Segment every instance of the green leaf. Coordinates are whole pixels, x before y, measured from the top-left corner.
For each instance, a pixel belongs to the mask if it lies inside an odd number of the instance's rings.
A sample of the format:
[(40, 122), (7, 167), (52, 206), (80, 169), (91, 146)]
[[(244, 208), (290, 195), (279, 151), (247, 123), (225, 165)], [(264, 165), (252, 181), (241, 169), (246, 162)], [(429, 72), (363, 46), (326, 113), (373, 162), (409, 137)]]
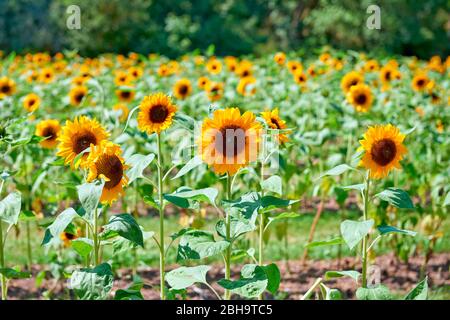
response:
[(260, 199), (262, 208), (275, 207), (279, 208), (282, 207), (286, 207), (295, 203), (299, 202), (299, 200), (287, 200), (272, 196), (265, 196)]
[(141, 292), (142, 288), (143, 288), (144, 284), (141, 279), (138, 277), (134, 279), (132, 284), (126, 289), (120, 289), (116, 291), (114, 298), (114, 300), (144, 300), (144, 298)]
[(260, 183), (262, 189), (267, 191), (270, 192), (277, 193), (275, 194), (281, 195), (282, 193), (282, 179), (278, 175), (274, 175), (265, 180)]
[(189, 230), (182, 235), (180, 239), (178, 249), (177, 260), (194, 259), (202, 259), (208, 257), (213, 256), (222, 252), (229, 246), (229, 242), (225, 241), (215, 241), (213, 235), (209, 232), (198, 230)]
[(421, 281), (405, 296), (404, 300), (427, 300), (428, 292), (428, 277), (426, 277)]
[(216, 230), (220, 236), (226, 240), (231, 241), (244, 234), (256, 229), (255, 221), (252, 216), (248, 217), (242, 212), (233, 208), (229, 210), (230, 220), (230, 239), (227, 239), (226, 234), (226, 225), (224, 220), (219, 220), (216, 226)]
[(145, 169), (149, 166), (152, 161), (154, 160), (155, 156), (153, 153), (147, 155), (137, 154), (132, 155), (131, 157), (127, 159), (126, 164), (128, 164), (131, 168), (126, 172), (128, 179), (129, 177), (129, 181), (128, 183), (130, 184), (137, 179), (143, 177), (143, 173)]
[(113, 285), (113, 275), (111, 267), (108, 263), (103, 263), (92, 269), (88, 268), (82, 269), (78, 271), (74, 271), (70, 279), (70, 288), (73, 289), (78, 297), (83, 300), (104, 300), (108, 297)]
[(447, 206), (450, 205), (450, 191), (449, 191), (446, 196), (443, 203), (443, 206)]
[(218, 284), (224, 288), (230, 290), (234, 293), (247, 298), (253, 298), (257, 297), (264, 292), (267, 287), (268, 283), (268, 279), (265, 270), (261, 267), (255, 264), (248, 264), (244, 265), (241, 271), (241, 278), (235, 281), (224, 279), (219, 280)]
[(353, 184), (355, 185), (343, 186), (341, 187), (342, 189), (347, 190), (356, 190), (362, 192), (365, 190), (365, 184)]
[(91, 252), (93, 248), (93, 242), (91, 239), (85, 238), (78, 238), (71, 241), (71, 245), (72, 247), (81, 257), (86, 258)]
[(393, 232), (397, 233), (401, 233), (406, 234), (411, 236), (415, 236), (417, 233), (413, 231), (401, 229), (396, 228), (396, 227), (385, 225), (380, 225), (376, 227), (382, 236), (383, 235)]
[(94, 219), (94, 214), (96, 210), (98, 215), (101, 212), (97, 209), (102, 192), (105, 182), (102, 180), (98, 180), (91, 183), (85, 183), (79, 186), (77, 186), (78, 196), (81, 203), (86, 212), (85, 216), (84, 216), (87, 220), (92, 222)]
[(22, 221), (34, 221), (36, 218), (35, 214), (31, 211), (30, 210), (21, 211), (21, 212), (19, 216), (19, 220)]
[(200, 283), (207, 284), (206, 276), (207, 272), (212, 268), (210, 266), (200, 265), (201, 266), (189, 267), (182, 267), (175, 269), (171, 271), (166, 274), (166, 280), (170, 286), (174, 289), (178, 290), (187, 288), (195, 283)]
[(361, 275), (358, 271), (350, 270), (346, 270), (348, 271), (327, 271), (325, 274), (325, 279), (328, 280), (334, 278), (344, 277), (344, 276), (353, 278), (357, 283), (358, 281), (358, 280)]
[(22, 279), (31, 278), (31, 273), (29, 272), (23, 272), (10, 268), (0, 268), (0, 274), (2, 274), (8, 279)]
[(342, 237), (338, 237), (329, 240), (317, 241), (310, 242), (310, 243), (306, 245), (307, 248), (311, 248), (323, 246), (336, 245), (343, 244), (345, 243), (343, 238)]
[(78, 217), (77, 212), (72, 208), (68, 208), (58, 215), (53, 223), (47, 228), (46, 233), (43, 240), (42, 245), (48, 244), (54, 238), (59, 239), (60, 234), (65, 231), (65, 230), (73, 220), (74, 218)]
[(389, 188), (375, 195), (376, 197), (380, 198), (380, 199), (388, 202), (392, 205), (398, 208), (407, 209), (414, 209), (414, 206), (408, 194), (404, 191), (400, 189), (396, 188)]
[(186, 163), (178, 172), (172, 179), (173, 180), (179, 178), (183, 176), (189, 172), (203, 163), (203, 162), (200, 156), (196, 155), (198, 156), (195, 156)]
[(281, 275), (277, 265), (274, 263), (268, 265), (262, 266), (266, 274), (268, 281), (267, 287), (266, 289), (273, 294), (275, 294), (278, 290), (281, 280)]
[(144, 202), (148, 205), (149, 205), (154, 208), (158, 210), (159, 210), (160, 207), (156, 200), (151, 196), (149, 195), (145, 195), (143, 198)]
[(99, 235), (103, 239), (108, 239), (114, 237), (118, 235), (142, 247), (144, 247), (142, 230), (134, 218), (130, 214), (125, 213), (121, 214), (112, 216), (107, 224), (103, 226), (103, 232)]
[(374, 224), (374, 220), (370, 219), (371, 220), (363, 221), (359, 222), (359, 221), (346, 220), (341, 223), (340, 228), (342, 236), (347, 245), (352, 249), (362, 240), (364, 236), (366, 236)]
[(4, 199), (0, 201), (0, 221), (3, 221), (11, 225), (17, 224), (19, 217), (21, 209), (21, 194), (16, 191), (9, 194)]
[(217, 206), (215, 202), (219, 191), (215, 188), (207, 188), (195, 190), (185, 187), (180, 187), (176, 192), (169, 194), (165, 194), (164, 197), (166, 200), (182, 208), (192, 208), (190, 201), (199, 202), (207, 202), (215, 206)]
[(282, 213), (272, 217), (269, 217), (269, 221), (276, 221), (286, 219), (296, 218), (300, 217), (300, 214), (295, 212), (284, 212)]
[(318, 180), (324, 177), (325, 176), (336, 176), (340, 175), (345, 172), (349, 170), (355, 170), (354, 168), (346, 164), (341, 164), (327, 171), (319, 176), (316, 180)]
[(380, 284), (372, 288), (361, 288), (363, 287), (358, 288), (356, 292), (356, 296), (358, 300), (391, 300), (394, 298), (393, 297), (389, 290), (386, 286)]
[(322, 283), (320, 285), (325, 300), (341, 300), (342, 298), (342, 293), (337, 289), (333, 289), (329, 288)]

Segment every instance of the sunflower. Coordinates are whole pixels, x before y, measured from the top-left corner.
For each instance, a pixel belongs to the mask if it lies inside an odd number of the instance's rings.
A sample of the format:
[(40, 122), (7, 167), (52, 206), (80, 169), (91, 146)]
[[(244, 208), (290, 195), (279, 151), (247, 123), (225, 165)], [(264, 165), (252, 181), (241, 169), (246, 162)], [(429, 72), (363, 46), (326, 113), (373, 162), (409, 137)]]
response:
[(286, 56), (284, 52), (277, 52), (274, 56), (274, 61), (279, 65), (284, 65), (286, 60)]
[(23, 107), (29, 112), (32, 112), (38, 109), (40, 105), (41, 101), (40, 97), (36, 94), (34, 93), (30, 93), (24, 97), (23, 103)]
[(77, 106), (81, 104), (83, 100), (86, 96), (88, 92), (88, 88), (85, 86), (75, 86), (70, 90), (69, 95), (70, 99), (70, 103), (75, 106)]
[(53, 82), (55, 77), (53, 69), (49, 68), (45, 68), (43, 69), (42, 69), (39, 77), (41, 82), (49, 84), (47, 83), (49, 83)]
[(207, 71), (211, 74), (218, 74), (221, 72), (222, 68), (222, 64), (219, 60), (215, 59), (211, 59), (207, 62), (206, 67)]
[(132, 102), (135, 96), (135, 91), (134, 91), (131, 89), (119, 89), (115, 91), (117, 98), (118, 96), (119, 101), (126, 102)]
[(170, 127), (173, 121), (173, 118), (177, 109), (177, 108), (172, 102), (170, 97), (162, 93), (157, 93), (149, 96), (145, 96), (139, 107), (140, 109), (138, 116), (138, 126), (141, 131), (144, 131), (151, 135), (154, 132), (159, 133), (164, 130)]
[(288, 61), (286, 66), (290, 72), (294, 74), (295, 73), (300, 71), (298, 70), (302, 70), (303, 68), (301, 63), (297, 61)]
[(236, 73), (239, 77), (243, 78), (252, 76), (252, 64), (251, 62), (247, 60), (244, 60), (240, 62), (238, 68), (236, 69)]
[(413, 79), (411, 84), (413, 89), (416, 91), (423, 91), (427, 86), (427, 85), (429, 82), (430, 81), (427, 75), (423, 73), (421, 73), (416, 75), (415, 75)]
[(405, 137), (398, 128), (390, 124), (386, 125), (380, 125), (369, 127), (360, 142), (361, 146), (359, 149), (365, 151), (361, 161), (361, 165), (370, 171), (370, 177), (372, 178), (379, 179), (387, 176), (390, 170), (394, 168), (401, 169), (400, 161), (407, 152), (407, 148), (403, 144)]
[(307, 74), (312, 77), (315, 77), (316, 76), (316, 72), (315, 67), (316, 66), (312, 65), (307, 69)]
[[(276, 108), (271, 111), (260, 112), (267, 125), (270, 129), (281, 130), (286, 129), (287, 127), (285, 121), (280, 118), (279, 116), (279, 112), (278, 108)], [(289, 141), (289, 139), (286, 134), (282, 133), (279, 133), (278, 139), (280, 143), (285, 143)]]
[(157, 72), (160, 77), (162, 77), (169, 76), (171, 73), (171, 71), (167, 65), (168, 64), (161, 64), (159, 67)]
[(130, 67), (128, 70), (128, 74), (135, 80), (139, 79), (143, 74), (143, 69), (135, 66), (136, 67)]
[(64, 247), (66, 247), (66, 248), (70, 246), (72, 240), (74, 240), (78, 238), (78, 236), (68, 232), (65, 231), (60, 234), (60, 239), (63, 243)]
[(28, 74), (26, 79), (28, 83), (31, 83), (37, 81), (39, 78), (39, 73), (35, 70), (31, 70)]
[(321, 62), (326, 64), (327, 62), (331, 61), (331, 55), (327, 52), (322, 53), (319, 57), (319, 59)]
[(206, 77), (203, 76), (198, 79), (197, 84), (199, 88), (205, 90), (208, 86), (210, 82), (210, 80)]
[(379, 69), (379, 65), (377, 61), (373, 59), (372, 60), (368, 60), (365, 64), (363, 68), (365, 72), (370, 72), (377, 71)]
[(116, 72), (114, 80), (115, 85), (120, 86), (125, 86), (130, 84), (131, 80), (131, 78), (129, 74), (123, 71), (120, 70)]
[(207, 117), (203, 122), (201, 132), (201, 138), (198, 142), (201, 156), (204, 162), (213, 167), (214, 171), (218, 174), (228, 173), (230, 175), (234, 175), (239, 169), (248, 165), (250, 161), (257, 161), (258, 151), (258, 145), (260, 141), (261, 133), (261, 124), (256, 121), (256, 117), (252, 112), (248, 111), (241, 115), (239, 108), (229, 108), (214, 111), (212, 119)]
[(174, 96), (179, 99), (184, 99), (190, 95), (192, 91), (192, 88), (191, 83), (188, 79), (184, 78), (179, 80), (178, 80), (175, 84), (173, 88)]
[(77, 168), (78, 166), (85, 167), (88, 154), (86, 151), (83, 155), (75, 164), (74, 161), (77, 156), (92, 145), (99, 145), (102, 141), (107, 139), (109, 135), (100, 123), (94, 119), (90, 119), (85, 116), (79, 116), (73, 121), (67, 120), (65, 125), (62, 129), (62, 132), (57, 139), (59, 143), (58, 148), (59, 150), (57, 154), (65, 159), (65, 164), (71, 164), (71, 166)]
[(241, 78), (238, 84), (237, 88), (237, 92), (244, 96), (248, 96), (252, 95), (256, 93), (256, 89), (255, 84), (256, 84), (256, 80), (253, 76), (249, 76), (247, 77)]
[(16, 85), (14, 81), (14, 80), (7, 78), (9, 77), (4, 76), (0, 78), (0, 100), (6, 98), (4, 97), (9, 96), (15, 93), (16, 89)]
[(75, 76), (77, 77), (72, 78), (71, 83), (75, 86), (83, 86), (88, 79), (85, 78), (80, 76)]
[(350, 88), (355, 85), (364, 83), (364, 79), (363, 76), (359, 73), (355, 71), (352, 71), (348, 73), (344, 75), (344, 76), (341, 80), (341, 88), (344, 93), (345, 93), (349, 92)]
[(391, 81), (395, 80), (399, 80), (401, 77), (401, 75), (397, 68), (393, 67), (393, 64), (387, 64), (387, 65), (381, 68), (380, 71), (380, 79), (381, 81), (385, 86), (389, 84)]
[(122, 111), (120, 116), (119, 119), (121, 122), (125, 122), (128, 118), (129, 113), (129, 109), (125, 104), (121, 103), (120, 103), (113, 106), (113, 110), (119, 111), (118, 110)]
[(109, 141), (104, 140), (98, 146), (91, 145), (91, 151), (87, 159), (87, 166), (89, 170), (89, 173), (86, 180), (89, 182), (99, 178), (105, 180), (105, 184), (100, 198), (100, 202), (110, 204), (118, 199), (124, 192), (123, 187), (128, 184), (128, 179), (124, 172), (129, 168), (124, 162), (124, 160), (121, 155), (122, 151), (119, 146)]
[(234, 72), (235, 72), (238, 66), (238, 62), (236, 58), (237, 57), (231, 56), (226, 56), (224, 59), (225, 64), (226, 64), (229, 71)]
[(35, 131), (35, 135), (41, 137), (45, 137), (47, 138), (39, 143), (43, 148), (52, 149), (56, 147), (58, 143), (57, 139), (61, 130), (61, 125), (60, 127), (59, 121), (50, 119), (51, 120), (44, 120), (38, 123)]
[(224, 93), (224, 86), (222, 82), (209, 82), (206, 87), (207, 95), (209, 100), (212, 101), (216, 101), (221, 99)]
[(297, 72), (294, 74), (294, 78), (295, 82), (301, 85), (305, 85), (307, 80), (307, 77), (305, 73), (301, 72)]
[(359, 112), (367, 112), (370, 108), (372, 104), (373, 100), (373, 96), (371, 90), (369, 86), (364, 84), (359, 84), (351, 87), (347, 94), (347, 99), (350, 104)]

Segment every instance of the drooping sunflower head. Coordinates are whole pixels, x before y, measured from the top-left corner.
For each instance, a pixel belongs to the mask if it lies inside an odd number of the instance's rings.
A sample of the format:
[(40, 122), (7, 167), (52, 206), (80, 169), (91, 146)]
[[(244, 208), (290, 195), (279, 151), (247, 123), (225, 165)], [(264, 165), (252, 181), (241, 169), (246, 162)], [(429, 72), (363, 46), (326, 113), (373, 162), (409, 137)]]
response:
[(130, 88), (131, 89), (126, 88), (128, 89), (119, 89), (115, 91), (116, 93), (117, 98), (118, 96), (119, 101), (126, 102), (132, 102), (135, 96), (135, 91)]
[(425, 73), (421, 73), (416, 75), (415, 75), (413, 79), (411, 84), (413, 89), (416, 91), (424, 91), (430, 81), (428, 77)]
[(173, 121), (173, 118), (178, 108), (173, 103), (170, 97), (162, 93), (157, 93), (149, 96), (145, 96), (139, 107), (140, 110), (138, 116), (138, 126), (141, 131), (147, 132), (147, 134), (151, 134), (155, 132), (159, 134), (162, 131), (170, 127)]
[(122, 103), (118, 103), (113, 106), (113, 110), (117, 110), (116, 111), (120, 110), (121, 112), (119, 119), (121, 122), (125, 122), (128, 118), (129, 113), (129, 109), (126, 105)]
[(358, 150), (363, 150), (364, 154), (361, 161), (361, 165), (370, 171), (370, 178), (380, 179), (386, 177), (393, 168), (401, 169), (400, 161), (407, 152), (406, 148), (403, 144), (405, 137), (398, 128), (390, 124), (387, 125), (380, 125), (369, 127), (360, 142), (361, 146)]
[[(285, 121), (280, 118), (278, 108), (276, 108), (271, 111), (260, 112), (267, 125), (269, 129), (278, 130), (283, 130), (287, 128)], [(279, 132), (278, 135), (278, 139), (280, 143), (285, 143), (289, 141), (289, 139), (286, 134), (288, 132)]]
[(174, 94), (174, 96), (179, 99), (184, 99), (190, 95), (192, 91), (192, 88), (191, 83), (188, 79), (184, 78), (179, 80), (175, 83), (173, 90)]
[(69, 95), (70, 99), (70, 103), (75, 106), (77, 106), (81, 104), (83, 100), (87, 95), (88, 91), (88, 88), (85, 86), (75, 86), (70, 90)]
[(224, 93), (224, 86), (222, 82), (211, 82), (211, 81), (207, 84), (206, 88), (208, 99), (211, 101), (216, 101), (221, 99)]
[(247, 77), (241, 78), (236, 89), (238, 93), (244, 96), (250, 96), (255, 94), (256, 92), (256, 88), (255, 83), (256, 85), (256, 80), (253, 76), (249, 76)]
[(203, 90), (207, 90), (206, 89), (208, 86), (210, 82), (210, 80), (206, 77), (202, 76), (204, 77), (200, 77), (197, 82), (198, 87)]
[(369, 86), (364, 84), (357, 84), (359, 85), (352, 86), (347, 94), (347, 99), (350, 104), (359, 112), (367, 112), (370, 108), (372, 104), (373, 100), (373, 96), (371, 90)]
[(38, 109), (40, 105), (41, 101), (40, 97), (36, 94), (35, 93), (31, 93), (27, 95), (26, 95), (23, 100), (23, 106), (28, 112), (32, 112)]
[(125, 171), (129, 168), (125, 163), (121, 155), (122, 152), (119, 146), (109, 141), (104, 140), (98, 146), (91, 145), (91, 151), (87, 159), (87, 164), (89, 171), (86, 181), (90, 182), (96, 179), (104, 179), (105, 183), (100, 200), (100, 202), (110, 204), (118, 199), (124, 192), (123, 188), (128, 184), (128, 179), (125, 174)]
[(75, 160), (77, 156), (92, 145), (99, 145), (102, 141), (107, 139), (109, 135), (100, 123), (94, 119), (90, 119), (85, 116), (81, 116), (74, 119), (74, 121), (67, 120), (58, 139), (59, 144), (58, 147), (59, 150), (57, 155), (63, 157), (66, 165), (70, 163), (72, 167), (77, 168), (78, 166), (85, 167), (88, 154), (86, 151), (75, 164)]
[(211, 59), (207, 62), (206, 67), (207, 71), (211, 74), (218, 74), (221, 72), (222, 68), (222, 63), (218, 60), (214, 58), (215, 59)]
[(284, 52), (277, 52), (274, 56), (274, 61), (279, 65), (284, 65), (286, 60), (286, 56)]
[(43, 137), (47, 138), (39, 143), (43, 148), (52, 149), (56, 147), (58, 143), (57, 139), (61, 130), (61, 126), (57, 120), (48, 119), (50, 120), (43, 120), (37, 124), (35, 132), (36, 136)]
[(341, 88), (344, 93), (350, 92), (349, 91), (352, 86), (354, 86), (360, 84), (364, 82), (364, 80), (363, 76), (359, 73), (355, 71), (352, 71), (348, 73), (344, 75), (344, 76), (341, 80)]
[(14, 80), (7, 78), (9, 77), (4, 76), (2, 77), (0, 77), (0, 100), (5, 98), (6, 96), (10, 96), (15, 93), (16, 89), (16, 85), (14, 81)]
[(261, 124), (257, 122), (254, 114), (248, 111), (242, 114), (238, 108), (227, 108), (214, 111), (212, 118), (206, 118), (203, 122), (201, 132), (201, 138), (198, 142), (201, 156), (204, 162), (213, 167), (214, 171), (218, 174), (228, 173), (229, 175), (233, 175), (241, 168), (246, 166), (252, 161), (256, 161), (258, 156), (259, 145), (261, 134)]

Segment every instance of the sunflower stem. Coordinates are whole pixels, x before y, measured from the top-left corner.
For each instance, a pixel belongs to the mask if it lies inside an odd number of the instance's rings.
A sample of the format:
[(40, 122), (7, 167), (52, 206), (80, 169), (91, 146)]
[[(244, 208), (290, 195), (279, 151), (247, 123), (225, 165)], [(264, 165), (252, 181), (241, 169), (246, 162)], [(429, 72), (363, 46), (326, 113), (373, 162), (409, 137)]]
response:
[[(260, 213), (259, 234), (259, 252), (258, 263), (261, 267), (263, 264), (263, 252), (264, 238), (265, 222), (264, 224), (265, 216), (263, 211), (261, 212)], [(264, 180), (264, 162), (261, 162), (260, 179), (261, 182), (265, 181)], [(258, 296), (258, 300), (263, 300), (263, 295), (262, 293)], [(265, 189), (261, 188), (261, 197), (265, 196), (264, 195), (264, 190)]]
[[(4, 250), (3, 227), (3, 223), (1, 219), (0, 220), (0, 268), (5, 268)], [(6, 300), (7, 298), (7, 288), (6, 277), (2, 274), (0, 274), (1, 288), (1, 300)], [(3, 179), (0, 185), (0, 198), (3, 188), (5, 179), (4, 181)]]
[[(229, 211), (229, 209), (226, 213), (226, 237), (229, 242), (230, 240), (230, 243), (226, 250), (225, 267), (225, 279), (230, 280), (231, 272), (231, 254), (232, 250), (231, 233), (231, 219)], [(226, 198), (227, 200), (231, 200), (231, 177), (228, 173), (227, 175), (226, 186)], [(230, 300), (231, 296), (231, 291), (227, 289), (225, 289), (224, 296), (224, 300)]]
[(97, 266), (99, 263), (99, 251), (98, 232), (98, 209), (96, 208), (94, 212), (94, 223), (93, 232), (94, 252), (94, 266)]
[(160, 133), (157, 133), (157, 144), (158, 150), (157, 154), (158, 166), (157, 164), (158, 172), (158, 186), (159, 204), (160, 226), (159, 224), (160, 238), (159, 242), (160, 256), (160, 294), (161, 300), (165, 300), (166, 295), (165, 292), (165, 255), (164, 232), (164, 220), (163, 185), (163, 179), (162, 156), (162, 146)]
[[(369, 240), (369, 236), (368, 234), (364, 236), (362, 244), (362, 251), (361, 255), (362, 259), (362, 286), (363, 288), (367, 288), (367, 263), (368, 257), (367, 259), (368, 254), (367, 245)], [(365, 181), (366, 187), (364, 193), (364, 199), (363, 216), (363, 220), (366, 221), (368, 216), (369, 192), (370, 183), (370, 179), (368, 176)]]

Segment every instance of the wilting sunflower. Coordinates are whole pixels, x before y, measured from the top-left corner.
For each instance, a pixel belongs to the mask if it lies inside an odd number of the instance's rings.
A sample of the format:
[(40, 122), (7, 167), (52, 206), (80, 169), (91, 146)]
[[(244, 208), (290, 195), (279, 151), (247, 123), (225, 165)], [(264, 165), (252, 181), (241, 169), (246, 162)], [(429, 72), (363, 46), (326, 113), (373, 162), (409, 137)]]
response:
[(174, 96), (179, 99), (184, 99), (190, 95), (192, 91), (192, 88), (191, 83), (188, 79), (184, 78), (179, 80), (178, 80), (175, 84), (173, 88)]
[(70, 90), (69, 95), (70, 99), (70, 103), (75, 106), (76, 106), (80, 105), (83, 100), (86, 96), (88, 92), (88, 88), (85, 86), (75, 86)]
[(349, 91), (351, 87), (356, 85), (361, 84), (365, 81), (364, 80), (363, 76), (359, 73), (355, 71), (352, 71), (348, 73), (344, 75), (344, 76), (341, 80), (341, 88), (344, 93), (350, 92)]
[(197, 84), (200, 89), (205, 90), (209, 84), (210, 82), (210, 80), (206, 77), (203, 76), (198, 79)]
[(129, 109), (125, 104), (121, 103), (117, 104), (116, 103), (113, 107), (113, 110), (120, 110), (121, 112), (121, 116), (120, 114), (119, 120), (122, 122), (126, 121), (128, 118), (129, 113)]
[(62, 132), (58, 138), (59, 145), (58, 146), (59, 151), (58, 151), (57, 155), (63, 157), (65, 161), (65, 164), (71, 164), (71, 166), (77, 168), (78, 166), (85, 167), (86, 161), (88, 155), (87, 151), (75, 164), (74, 161), (77, 155), (81, 153), (92, 145), (99, 145), (102, 141), (107, 139), (109, 135), (100, 123), (94, 119), (90, 119), (85, 116), (79, 116), (73, 121), (67, 120), (65, 125), (62, 129)]
[(206, 67), (207, 71), (211, 74), (218, 74), (221, 72), (222, 68), (222, 64), (219, 60), (215, 59), (211, 59), (207, 62)]
[(369, 170), (371, 178), (379, 179), (387, 176), (390, 171), (394, 168), (401, 169), (400, 161), (407, 152), (407, 148), (403, 144), (405, 137), (398, 128), (390, 124), (386, 125), (380, 125), (369, 127), (360, 142), (361, 146), (359, 149), (365, 151), (361, 161), (362, 166)]
[(248, 111), (241, 115), (239, 108), (229, 108), (214, 111), (212, 119), (207, 117), (202, 123), (201, 138), (198, 142), (200, 146), (200, 151), (203, 161), (214, 168), (214, 171), (218, 174), (228, 173), (229, 175), (233, 175), (241, 168), (246, 166), (252, 161), (256, 161), (258, 156), (258, 150), (261, 134), (261, 124), (256, 121), (256, 117), (252, 112)]
[[(280, 118), (279, 116), (279, 112), (278, 108), (276, 108), (271, 111), (260, 112), (265, 121), (267, 125), (270, 129), (281, 130), (286, 129), (287, 127), (285, 121)], [(289, 139), (285, 133), (287, 132), (279, 132), (278, 135), (278, 139), (280, 143), (285, 143), (289, 141)]]
[(284, 65), (286, 60), (286, 56), (284, 52), (277, 52), (274, 56), (274, 61), (279, 65)]
[(421, 91), (425, 90), (426, 87), (430, 80), (429, 80), (428, 76), (424, 73), (420, 73), (420, 74), (415, 75), (413, 79), (411, 84), (413, 89), (416, 91)]
[(57, 139), (61, 130), (61, 125), (60, 127), (59, 121), (50, 119), (48, 120), (44, 120), (38, 123), (36, 127), (35, 135), (41, 137), (45, 137), (47, 138), (39, 143), (43, 148), (52, 149), (56, 147), (58, 143)]
[(350, 104), (359, 112), (367, 112), (370, 108), (372, 104), (373, 100), (373, 96), (371, 90), (369, 86), (364, 84), (359, 84), (351, 87), (347, 94), (347, 99)]
[(157, 93), (149, 96), (145, 96), (139, 107), (140, 111), (138, 115), (138, 126), (141, 131), (144, 131), (151, 135), (154, 132), (159, 133), (164, 130), (170, 127), (173, 121), (173, 118), (177, 109), (177, 108), (172, 102), (170, 97), (162, 93)]
[(288, 61), (286, 66), (290, 72), (294, 74), (294, 73), (298, 72), (303, 69), (303, 67), (301, 63), (297, 61)]
[(4, 76), (0, 78), (0, 100), (5, 98), (6, 96), (10, 96), (15, 93), (16, 89), (16, 85), (14, 81), (14, 80), (7, 78), (9, 77)]
[(209, 100), (212, 101), (216, 101), (221, 99), (224, 93), (224, 86), (222, 82), (209, 82), (206, 87), (207, 95)]
[(29, 112), (32, 112), (38, 109), (40, 105), (41, 101), (40, 97), (36, 94), (34, 93), (30, 93), (24, 97), (23, 103), (23, 107)]
[(135, 96), (135, 91), (127, 88), (128, 89), (119, 89), (115, 91), (117, 98), (118, 96), (119, 101), (126, 102), (132, 102)]
[(237, 92), (244, 96), (248, 96), (252, 95), (256, 93), (256, 89), (255, 84), (256, 84), (256, 80), (253, 76), (249, 76), (247, 77), (241, 78), (238, 84), (237, 88)]
[(119, 146), (109, 141), (102, 141), (98, 146), (91, 145), (91, 151), (87, 159), (87, 165), (89, 169), (89, 173), (86, 180), (90, 182), (96, 179), (104, 179), (105, 183), (100, 200), (101, 202), (110, 204), (119, 198), (124, 192), (123, 187), (128, 184), (128, 179), (125, 174), (125, 172), (129, 167), (124, 162), (124, 160), (121, 155), (122, 152)]

